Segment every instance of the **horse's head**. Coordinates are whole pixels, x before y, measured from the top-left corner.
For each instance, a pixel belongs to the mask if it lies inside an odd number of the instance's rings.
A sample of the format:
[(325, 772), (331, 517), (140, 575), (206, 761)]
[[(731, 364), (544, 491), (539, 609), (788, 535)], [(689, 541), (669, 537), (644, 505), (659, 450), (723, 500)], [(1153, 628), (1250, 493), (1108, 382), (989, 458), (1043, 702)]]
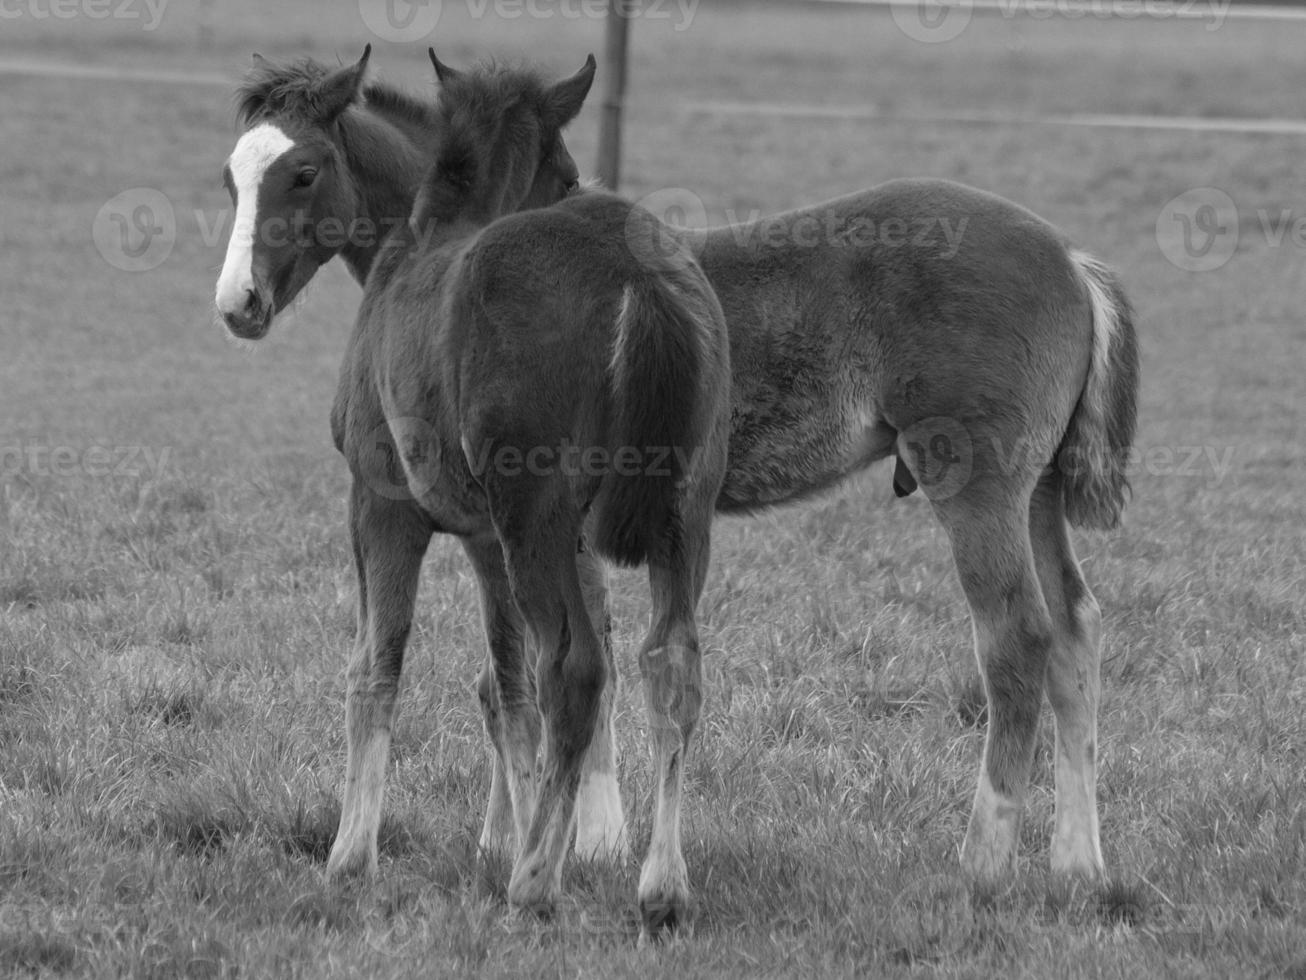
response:
[(216, 291), (216, 306), (232, 335), (252, 340), (266, 335), (275, 314), (288, 305), (319, 268), (345, 245), (358, 204), (341, 145), (338, 122), (345, 111), (359, 100), (371, 45), (355, 65), (332, 70), (309, 60), (289, 66), (276, 66), (255, 55), (255, 64), (238, 93), (240, 115), (246, 127), (224, 167), (223, 176), (237, 213)]
[(440, 83), (437, 111), (439, 126), (435, 164), (427, 176), (414, 207), (413, 221), (466, 219), (482, 224), (518, 210), (555, 204), (578, 186), (579, 171), (561, 136), (562, 129), (578, 114), (593, 81), (596, 65), (592, 54), (580, 72), (555, 84), (544, 83), (535, 73), (521, 70), (484, 68), (461, 72), (441, 64), (433, 50), (429, 53)]

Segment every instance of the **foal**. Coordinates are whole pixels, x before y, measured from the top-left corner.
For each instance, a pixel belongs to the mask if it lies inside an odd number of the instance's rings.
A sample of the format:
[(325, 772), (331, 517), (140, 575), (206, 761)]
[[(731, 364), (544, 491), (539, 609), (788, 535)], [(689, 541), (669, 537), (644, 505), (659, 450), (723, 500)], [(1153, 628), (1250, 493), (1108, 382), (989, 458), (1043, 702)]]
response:
[[(729, 420), (729, 364), (725, 325), (715, 295), (687, 249), (658, 271), (631, 254), (627, 235), (648, 236), (655, 218), (608, 194), (579, 192), (556, 204), (576, 175), (558, 132), (577, 114), (594, 76), (593, 58), (576, 76), (552, 86), (523, 71), (453, 72), (432, 56), (440, 81), (440, 135), (433, 168), (419, 189), (410, 224), (391, 237), (372, 270), (344, 363), (332, 418), (333, 435), (353, 474), (350, 523), (360, 585), (358, 636), (348, 673), (346, 783), (341, 822), (327, 868), (332, 876), (375, 869), (384, 777), (399, 678), (422, 558), (433, 531), (458, 535), (480, 579), (493, 669), (480, 684), (485, 724), (500, 762), (519, 847), (508, 896), (517, 907), (547, 911), (555, 901), (585, 759), (613, 673), (586, 598), (595, 591), (580, 560), (583, 523), (592, 516), (592, 544), (599, 554), (626, 566), (647, 562), (653, 603), (652, 628), (640, 654), (658, 779), (654, 833), (638, 890), (646, 921), (655, 929), (682, 909), (689, 887), (678, 833), (684, 755), (699, 715), (699, 657), (695, 610), (708, 562), (710, 525), (725, 469)], [(541, 716), (544, 723), (543, 776), (535, 775)], [(521, 639), (529, 630), (537, 662), (528, 664)]]

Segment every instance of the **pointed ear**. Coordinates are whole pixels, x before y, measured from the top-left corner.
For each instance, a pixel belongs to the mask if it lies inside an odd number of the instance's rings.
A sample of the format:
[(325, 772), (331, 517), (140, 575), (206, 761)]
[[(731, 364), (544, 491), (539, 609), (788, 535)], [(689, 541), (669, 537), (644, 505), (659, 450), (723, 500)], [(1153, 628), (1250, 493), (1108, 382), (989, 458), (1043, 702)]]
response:
[(268, 66), (269, 63), (267, 59), (257, 52), (252, 52), (252, 61), (255, 66), (261, 68)]
[(574, 75), (554, 85), (546, 94), (546, 112), (554, 124), (560, 129), (573, 120), (580, 110), (593, 82), (596, 69), (595, 57), (590, 53), (583, 68)]
[(443, 85), (453, 81), (461, 77), (461, 73), (439, 61), (433, 48), (428, 48), (428, 55), (435, 70), (438, 81)]
[(342, 68), (330, 74), (315, 86), (314, 93), (317, 105), (317, 117), (319, 122), (328, 123), (332, 121), (351, 105), (357, 101), (365, 78), (372, 45), (367, 44), (362, 56), (355, 65)]

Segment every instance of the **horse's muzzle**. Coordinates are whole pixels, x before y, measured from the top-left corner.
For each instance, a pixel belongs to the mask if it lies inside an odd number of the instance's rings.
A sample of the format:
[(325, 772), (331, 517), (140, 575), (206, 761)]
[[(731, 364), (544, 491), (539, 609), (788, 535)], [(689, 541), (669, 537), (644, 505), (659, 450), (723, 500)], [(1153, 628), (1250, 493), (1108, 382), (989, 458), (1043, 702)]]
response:
[(264, 299), (256, 290), (246, 290), (244, 307), (238, 311), (219, 311), (229, 332), (239, 339), (254, 340), (260, 339), (266, 335), (270, 328), (274, 313), (273, 302)]

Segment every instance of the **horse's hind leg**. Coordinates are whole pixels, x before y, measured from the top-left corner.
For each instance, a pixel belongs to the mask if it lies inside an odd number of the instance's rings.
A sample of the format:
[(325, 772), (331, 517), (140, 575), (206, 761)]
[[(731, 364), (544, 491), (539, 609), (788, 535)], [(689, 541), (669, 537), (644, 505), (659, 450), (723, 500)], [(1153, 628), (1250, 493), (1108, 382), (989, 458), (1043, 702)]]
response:
[(971, 609), (976, 650), (988, 701), (988, 722), (981, 771), (962, 854), (963, 868), (981, 883), (994, 886), (1006, 876), (1014, 860), (1031, 764), (1052, 637), (1052, 628), (1031, 552), (1028, 521), (1028, 491), (1017, 493), (1008, 487), (972, 483), (962, 495), (934, 502), (935, 510), (949, 534), (960, 579)]
[(566, 506), (537, 500), (531, 514), (510, 514), (500, 527), (514, 598), (533, 635), (537, 648), (536, 683), (539, 707), (545, 722), (544, 768), (535, 811), (509, 886), (509, 900), (514, 906), (540, 912), (551, 911), (560, 885), (562, 861), (569, 841), (584, 756), (594, 734), (606, 672), (602, 648), (587, 611), (576, 558), (580, 516), (558, 513)]
[(618, 676), (612, 654), (611, 627), (607, 606), (606, 578), (601, 562), (591, 550), (586, 549), (576, 556), (583, 591), (591, 622), (602, 644), (607, 680), (603, 690), (595, 731), (583, 765), (576, 810), (575, 853), (584, 858), (623, 860), (630, 854), (626, 825), (617, 777), (615, 735), (612, 723), (618, 684)]
[(479, 843), (482, 851), (509, 853), (516, 859), (534, 811), (536, 784), (536, 759), (540, 737), (540, 726), (533, 678), (525, 651), (524, 624), (512, 596), (501, 548), (496, 538), (480, 540), (463, 539), (463, 546), (476, 572), (480, 589), (489, 658), (478, 677), (477, 688), (487, 735), (493, 748), (493, 773), (486, 815)]
[(638, 658), (645, 691), (656, 784), (656, 806), (649, 850), (642, 869), (638, 892), (642, 920), (641, 943), (656, 937), (662, 930), (675, 928), (686, 911), (690, 896), (687, 870), (681, 849), (680, 826), (684, 773), (689, 747), (700, 713), (703, 693), (700, 649), (694, 613), (709, 563), (709, 516), (686, 528), (683, 543), (669, 558), (649, 557), (649, 574), (653, 604), (651, 629)]
[(1096, 800), (1096, 729), (1100, 682), (1101, 612), (1081, 574), (1070, 539), (1056, 475), (1045, 478), (1035, 490), (1030, 509), (1030, 534), (1038, 572), (1054, 628), (1054, 638), (1046, 674), (1047, 689), (1056, 720), (1055, 772), (1056, 808), (1050, 863), (1054, 872), (1097, 876), (1103, 871)]
[(346, 705), (347, 776), (339, 828), (328, 861), (328, 876), (335, 877), (376, 870), (377, 842), (392, 728), (404, 651), (409, 632), (421, 563), (430, 538), (430, 528), (412, 503), (384, 500), (356, 481), (350, 496), (350, 524), (359, 582), (359, 614), (355, 648), (347, 670), (348, 685)]

